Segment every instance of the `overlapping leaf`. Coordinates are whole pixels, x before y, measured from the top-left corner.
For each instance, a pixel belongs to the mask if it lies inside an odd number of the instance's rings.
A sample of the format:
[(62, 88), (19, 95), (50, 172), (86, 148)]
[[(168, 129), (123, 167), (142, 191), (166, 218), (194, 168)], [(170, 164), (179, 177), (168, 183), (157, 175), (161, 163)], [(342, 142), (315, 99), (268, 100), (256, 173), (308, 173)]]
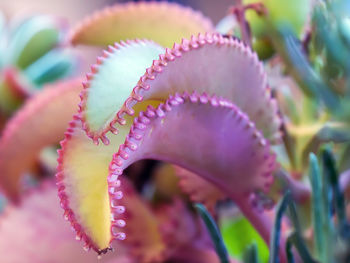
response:
[[(123, 197), (123, 192), (118, 189), (120, 182), (117, 177), (128, 166), (139, 159), (152, 158), (173, 162), (196, 172), (207, 180), (214, 183), (238, 201), (246, 200), (245, 207), (249, 202), (249, 194), (259, 189), (265, 191), (272, 181), (271, 172), (275, 167), (275, 160), (269, 149), (269, 143), (258, 130), (262, 130), (267, 138), (275, 141), (279, 139), (279, 120), (275, 103), (271, 98), (262, 67), (255, 54), (237, 40), (227, 39), (215, 34), (198, 35), (173, 46), (173, 50), (168, 49), (152, 63), (153, 53), (160, 49), (156, 44), (146, 41), (129, 42), (110, 48), (94, 67), (82, 94), (81, 110), (71, 123), (60, 151), (58, 174), (59, 195), (64, 205), (65, 211), (73, 226), (80, 231), (87, 245), (100, 252), (104, 252), (112, 240), (125, 238), (123, 227), (114, 220), (110, 221), (110, 215), (118, 212), (112, 205)], [(129, 69), (139, 62), (145, 67), (146, 72), (137, 83), (134, 71), (126, 72), (133, 77), (120, 83), (125, 70), (122, 66), (115, 66), (119, 60), (125, 62)], [(95, 144), (100, 138), (106, 145), (94, 145), (89, 137), (94, 138)], [(143, 110), (147, 111), (139, 115), (132, 126), (133, 115)], [(167, 101), (159, 107), (146, 109), (148, 105), (155, 106)], [(238, 179), (243, 173), (245, 180)], [(114, 136), (109, 130), (119, 134)], [(137, 58), (131, 54), (140, 54)], [(119, 148), (112, 161), (113, 154)], [(146, 71), (147, 63), (151, 66)], [(177, 109), (169, 111), (173, 106)], [(250, 214), (256, 218), (255, 212)], [(105, 101), (108, 106), (104, 108)]]

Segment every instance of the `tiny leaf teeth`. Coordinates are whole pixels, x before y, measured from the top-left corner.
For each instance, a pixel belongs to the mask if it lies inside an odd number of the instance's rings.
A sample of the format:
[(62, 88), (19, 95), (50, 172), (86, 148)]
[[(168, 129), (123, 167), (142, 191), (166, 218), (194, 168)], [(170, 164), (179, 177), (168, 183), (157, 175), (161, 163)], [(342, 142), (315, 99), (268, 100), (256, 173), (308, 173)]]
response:
[[(177, 87), (179, 93), (193, 92), (195, 86), (198, 93), (213, 93), (226, 99), (241, 108), (264, 134), (269, 139), (280, 139), (280, 127), (281, 121), (275, 101), (271, 96), (262, 64), (258, 59), (256, 54), (238, 40), (231, 38), (225, 38), (218, 34), (206, 33), (191, 37), (190, 40), (183, 39), (181, 43), (174, 45), (172, 49), (163, 49), (152, 42), (139, 40), (134, 42), (130, 41), (122, 44), (122, 48), (117, 45), (108, 49), (111, 55), (98, 66), (98, 73), (94, 74), (82, 97), (81, 112), (85, 130), (91, 138), (102, 139), (101, 135), (111, 131), (116, 133), (119, 125), (125, 125), (126, 121), (122, 116), (134, 114), (133, 106), (142, 101), (158, 99), (165, 100), (170, 94), (174, 92), (173, 88)], [(111, 76), (118, 76), (123, 73), (116, 66), (112, 67), (114, 60), (120, 62), (122, 56), (129, 55), (135, 57), (135, 49), (140, 58), (148, 57), (146, 62), (152, 65), (145, 71), (140, 69), (141, 74), (136, 73), (133, 80), (126, 83), (119, 83), (118, 78), (111, 80), (111, 78), (100, 80), (99, 75), (106, 75), (109, 71)], [(199, 100), (204, 104), (207, 97), (198, 98), (194, 95), (192, 100)], [(212, 63), (204, 62), (208, 57), (212, 58)], [(103, 98), (104, 103), (102, 106), (97, 100)], [(210, 100), (213, 105), (217, 105), (217, 100)], [(135, 68), (141, 67), (135, 62)], [(266, 125), (266, 122), (273, 123), (273, 125)], [(139, 76), (144, 73), (140, 79)]]
[[(174, 42), (179, 41), (181, 37), (190, 37), (192, 34), (200, 32), (214, 32), (214, 27), (209, 19), (205, 17), (199, 12), (179, 5), (174, 3), (168, 3), (164, 2), (160, 3), (146, 2), (136, 3), (117, 4), (111, 7), (108, 7), (95, 13), (84, 19), (81, 23), (76, 26), (70, 34), (70, 41), (75, 45), (79, 44), (105, 46), (113, 43), (117, 41), (136, 38), (149, 38), (164, 46), (170, 47)], [(142, 16), (142, 28), (140, 31), (139, 20)], [(181, 16), (181, 20), (177, 19)]]
[[(85, 161), (92, 165), (108, 166), (108, 161), (104, 161), (108, 156), (112, 156), (113, 152), (106, 145), (95, 146), (84, 132), (80, 116), (76, 114), (70, 123), (66, 133), (65, 138), (61, 143), (61, 149), (58, 153), (58, 164), (56, 178), (59, 191), (58, 195), (63, 209), (65, 217), (70, 223), (76, 234), (77, 239), (83, 242), (85, 250), (93, 249), (99, 254), (107, 252), (110, 239), (109, 232), (109, 226), (102, 223), (109, 219), (110, 211), (97, 210), (108, 204), (108, 200), (104, 200), (98, 194), (108, 189), (103, 187), (103, 182), (107, 176), (102, 172), (89, 169), (91, 168), (86, 169)], [(85, 211), (82, 217), (79, 208), (85, 205)], [(93, 198), (94, 202), (90, 203), (88, 198)], [(99, 211), (97, 219), (93, 216)], [(100, 151), (103, 146), (104, 150)], [(82, 159), (84, 164), (81, 163)], [(99, 180), (98, 184), (95, 183)]]
[[(0, 140), (0, 183), (1, 187), (13, 201), (19, 201), (19, 186), (20, 176), (29, 170), (36, 161), (41, 149), (51, 145), (57, 144), (65, 130), (68, 122), (76, 109), (79, 98), (77, 97), (81, 89), (79, 78), (67, 81), (48, 87), (39, 94), (29, 99), (24, 105), (8, 123), (5, 127), (4, 132)], [(21, 165), (18, 165), (18, 160), (21, 160)], [(56, 116), (53, 123), (52, 116)], [(65, 101), (64, 105), (61, 101)]]
[[(273, 180), (272, 173), (276, 167), (275, 155), (271, 153), (268, 142), (244, 113), (230, 102), (215, 96), (210, 96), (205, 93), (201, 94), (194, 93), (174, 94), (156, 108), (149, 106), (145, 112), (141, 112), (138, 117), (134, 119), (134, 123), (124, 144), (120, 146), (111, 163), (108, 179), (108, 184), (111, 207), (115, 207), (122, 198), (122, 194), (116, 185), (118, 178), (126, 167), (135, 161), (150, 156), (156, 159), (176, 162), (176, 156), (181, 156), (183, 165), (195, 170), (199, 168), (195, 165), (207, 165), (198, 160), (193, 159), (194, 153), (189, 158), (192, 162), (186, 162), (186, 144), (192, 144), (191, 152), (195, 151), (198, 143), (200, 149), (209, 148), (208, 152), (213, 152), (209, 157), (213, 162), (220, 164), (221, 160), (213, 161), (226, 153), (227, 143), (238, 149), (230, 149), (230, 153), (235, 159), (228, 161), (229, 168), (225, 168), (226, 173), (215, 167), (205, 166), (206, 175), (209, 170), (217, 176), (209, 177), (199, 174), (207, 179), (214, 181), (224, 189), (227, 196), (233, 191), (237, 196), (237, 191), (243, 195), (247, 193), (253, 193), (258, 190), (265, 192)], [(214, 190), (202, 195), (195, 195), (195, 189), (187, 187), (185, 190), (197, 201), (211, 202), (210, 197)], [(179, 127), (191, 127), (191, 131), (187, 131), (188, 136), (180, 136), (182, 140), (177, 140), (175, 134), (180, 134)], [(221, 133), (229, 133), (235, 138), (231, 142), (223, 143), (219, 141), (231, 136), (226, 137)], [(193, 118), (196, 124), (201, 120), (205, 134), (194, 126), (192, 122)], [(193, 133), (204, 136), (195, 143), (191, 142)], [(247, 158), (245, 164), (239, 168), (240, 162), (242, 154)], [(243, 169), (247, 179), (243, 181), (238, 178), (243, 173), (239, 170)], [(160, 141), (163, 136), (174, 139), (170, 142)], [(259, 204), (259, 195), (253, 199), (255, 204)], [(158, 119), (167, 120), (159, 126)], [(193, 116), (190, 118), (180, 118), (175, 116)], [(211, 136), (205, 135), (211, 130)], [(218, 198), (225, 198), (220, 194)], [(225, 174), (220, 179), (220, 174)], [(226, 122), (220, 122), (223, 118)], [(166, 129), (167, 135), (163, 134)], [(201, 173), (200, 167), (197, 172)], [(172, 148), (171, 152), (166, 150)], [(182, 145), (177, 148), (176, 145)], [(224, 127), (228, 127), (226, 131)], [(253, 170), (248, 170), (253, 167)], [(255, 205), (256, 208), (261, 208)]]
[[(130, 251), (133, 256), (140, 259), (139, 262), (152, 262), (163, 255), (165, 249), (161, 235), (158, 226), (158, 221), (155, 215), (148, 205), (142, 200), (140, 195), (135, 190), (127, 178), (121, 177), (117, 184), (115, 183), (109, 183), (114, 188), (117, 186), (116, 190), (124, 193), (125, 198), (115, 198), (115, 194), (111, 194), (111, 193), (116, 191), (110, 191), (110, 204), (112, 213), (111, 216), (112, 222), (110, 231), (112, 237), (111, 242), (115, 241), (118, 242), (123, 241), (123, 243)], [(115, 163), (110, 164), (110, 171), (116, 171), (119, 166)], [(142, 256), (144, 260), (141, 259)]]
[[(111, 241), (115, 240), (119, 240), (121, 241), (126, 239), (126, 234), (120, 230), (125, 227), (126, 223), (125, 220), (121, 219), (121, 215), (125, 213), (125, 207), (120, 204), (123, 197), (123, 192), (119, 189), (121, 189), (121, 180), (119, 180), (119, 177), (123, 172), (120, 166), (121, 161), (117, 162), (111, 163), (110, 168), (110, 173), (107, 179), (109, 188), (109, 196), (111, 212), (111, 233), (112, 239)], [(119, 155), (122, 150), (119, 150)], [(123, 160), (126, 157), (124, 156)]]
[[(89, 137), (97, 144), (101, 141), (105, 145), (110, 144), (109, 140), (105, 134), (110, 131), (116, 135), (118, 131), (117, 125), (125, 125), (126, 121), (122, 115), (133, 115), (134, 111), (131, 105), (143, 100), (141, 93), (141, 88), (134, 88), (135, 84), (139, 80), (139, 76), (144, 73), (144, 69), (150, 66), (153, 60), (157, 58), (159, 53), (162, 53), (164, 49), (154, 42), (146, 40), (127, 40), (126, 42), (116, 43), (103, 52), (102, 56), (97, 59), (97, 63), (91, 67), (91, 73), (87, 74), (87, 80), (83, 85), (84, 89), (80, 95), (81, 101), (79, 105), (79, 110), (80, 116), (83, 122), (83, 127)], [(99, 103), (101, 99), (105, 102), (103, 104)], [(129, 68), (134, 68), (131, 74)], [(127, 78), (120, 76), (129, 76)]]

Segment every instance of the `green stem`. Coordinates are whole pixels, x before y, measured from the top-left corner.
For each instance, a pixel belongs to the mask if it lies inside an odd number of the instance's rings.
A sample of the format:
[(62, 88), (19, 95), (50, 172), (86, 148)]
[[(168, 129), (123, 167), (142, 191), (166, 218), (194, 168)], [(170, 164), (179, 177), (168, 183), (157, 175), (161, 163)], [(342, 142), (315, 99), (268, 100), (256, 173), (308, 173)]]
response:
[(284, 196), (279, 202), (276, 208), (276, 214), (275, 221), (270, 244), (270, 258), (269, 262), (272, 263), (278, 263), (280, 262), (279, 253), (280, 240), (281, 224), (283, 215), (288, 205), (289, 200), (290, 196), (290, 192), (288, 190), (287, 192)]
[(315, 245), (317, 254), (323, 262), (326, 258), (326, 250), (325, 237), (323, 229), (325, 218), (324, 219), (325, 212), (322, 205), (323, 204), (322, 195), (322, 188), (321, 175), (318, 163), (317, 158), (312, 152), (309, 157), (309, 166), (310, 164), (309, 173), (310, 179), (313, 192), (312, 199), (312, 207), (313, 221), (314, 231)]
[(212, 240), (214, 244), (215, 249), (220, 259), (220, 263), (229, 263), (229, 258), (227, 250), (225, 245), (224, 244), (222, 237), (218, 228), (214, 220), (211, 216), (207, 210), (204, 205), (197, 203), (199, 204), (195, 204), (195, 207), (198, 212), (203, 220), (208, 230)]
[(346, 224), (346, 223), (345, 200), (343, 194), (340, 189), (338, 182), (338, 173), (335, 166), (335, 161), (332, 153), (329, 149), (325, 149), (322, 154), (322, 160), (323, 158), (325, 176), (327, 177), (331, 185), (335, 201), (336, 211), (337, 216), (340, 224), (342, 225)]
[[(294, 245), (299, 253), (300, 256), (304, 263), (317, 263), (311, 256), (303, 240), (300, 235), (296, 232), (292, 232), (294, 233), (290, 235), (287, 240), (287, 244), (289, 244), (289, 250), (291, 250), (291, 246)], [(293, 260), (292, 263), (294, 260), (293, 258)]]

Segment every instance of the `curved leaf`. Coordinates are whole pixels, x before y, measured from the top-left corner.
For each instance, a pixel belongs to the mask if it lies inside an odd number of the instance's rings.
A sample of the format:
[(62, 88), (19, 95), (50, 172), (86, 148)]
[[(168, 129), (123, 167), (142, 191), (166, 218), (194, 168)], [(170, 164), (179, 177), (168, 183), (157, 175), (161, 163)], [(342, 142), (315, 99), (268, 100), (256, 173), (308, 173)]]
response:
[[(130, 153), (124, 154), (124, 146), (133, 148), (134, 142), (128, 144), (140, 135), (134, 134), (135, 128), (148, 134), (140, 150), (124, 166), (143, 158), (159, 159), (176, 163), (200, 175), (215, 184), (237, 201), (247, 216), (253, 220), (265, 239), (269, 241), (269, 224), (265, 217), (256, 210), (251, 208), (251, 200), (255, 205), (259, 205), (259, 195), (254, 194), (255, 190), (266, 191), (272, 182), (271, 172), (275, 167), (275, 159), (269, 148), (269, 144), (258, 129), (263, 129), (269, 139), (274, 140), (280, 137), (279, 127), (280, 121), (275, 103), (271, 98), (263, 68), (254, 54), (239, 41), (217, 35), (206, 34), (192, 37), (190, 41), (183, 40), (181, 45), (175, 45), (172, 50), (167, 49), (153, 64), (140, 79), (138, 83), (128, 83), (121, 92), (127, 94), (127, 88), (131, 94), (123, 104), (115, 100), (116, 96), (112, 96), (115, 117), (111, 123), (107, 122), (99, 132), (90, 130), (87, 112), (95, 110), (100, 119), (109, 119), (110, 111), (99, 110), (94, 103), (89, 104), (89, 100), (103, 104), (109, 93), (117, 95), (118, 92), (108, 90), (115, 88), (114, 80), (105, 85), (105, 78), (91, 86), (88, 84), (103, 72), (120, 76), (121, 70), (113, 71), (113, 63), (105, 68), (111, 55), (106, 53), (99, 66), (92, 68), (93, 74), (87, 76), (89, 81), (81, 95), (82, 99), (80, 111), (71, 123), (59, 154), (59, 164), (57, 176), (59, 188), (59, 195), (68, 218), (76, 227), (76, 231), (82, 235), (86, 245), (101, 253), (106, 252), (111, 239), (125, 239), (124, 235), (115, 230), (116, 223), (110, 220), (110, 214), (113, 208), (108, 206), (110, 201), (121, 199), (123, 194), (112, 185), (112, 181), (119, 185), (113, 175), (106, 181), (109, 172), (108, 165), (112, 160), (114, 152), (120, 147), (122, 148), (113, 158), (118, 163), (118, 158), (126, 158)], [(147, 46), (147, 41), (123, 43), (115, 58), (128, 53), (136, 47)], [(158, 109), (152, 108), (141, 114), (132, 127), (133, 114), (146, 109), (147, 105), (157, 106), (172, 93), (176, 95)], [(257, 127), (236, 107), (231, 103), (237, 103), (257, 123)], [(151, 116), (158, 116), (146, 130), (148, 118), (145, 114), (150, 111)], [(186, 99), (185, 104), (165, 115), (171, 105), (181, 104)], [(204, 92), (227, 97), (229, 101), (216, 97), (208, 97)], [(93, 137), (95, 144), (100, 138), (105, 145), (94, 145), (88, 137)], [(157, 138), (165, 137), (170, 139), (158, 141), (165, 144), (161, 147), (157, 143)], [(163, 125), (162, 114), (166, 116), (168, 127)], [(116, 129), (113, 125), (117, 122), (122, 125)], [(202, 134), (203, 140), (193, 140)], [(120, 169), (112, 163), (110, 169)], [(109, 130), (120, 133), (115, 137)], [(242, 172), (247, 179), (241, 181)], [(164, 134), (171, 130), (174, 135)], [(200, 148), (214, 150), (206, 152)], [(204, 94), (199, 96), (195, 89)], [(181, 96), (174, 93), (185, 92)], [(187, 130), (192, 131), (186, 137)], [(162, 153), (161, 149), (170, 151)], [(127, 137), (126, 145), (122, 144)], [(202, 168), (203, 160), (207, 161)], [(203, 103), (197, 105), (198, 100)], [(207, 63), (209, 57), (211, 63)]]
[(35, 162), (41, 149), (47, 146), (58, 143), (67, 127), (69, 121), (76, 110), (79, 99), (78, 95), (81, 90), (80, 80), (77, 79), (57, 84), (52, 87), (48, 87), (41, 93), (29, 99), (23, 107), (7, 124), (0, 140), (0, 186), (4, 189), (11, 199), (18, 201), (20, 188), (19, 183), (20, 178), (23, 173), (28, 171)]
[(153, 40), (166, 47), (170, 47), (175, 41), (180, 41), (182, 37), (187, 38), (194, 34), (209, 32), (213, 32), (214, 28), (210, 20), (204, 17), (201, 13), (174, 3), (162, 2), (143, 2), (137, 3), (117, 4), (99, 11), (84, 19), (71, 33), (71, 42), (75, 45), (79, 44), (105, 46), (124, 40), (130, 39), (145, 38)]
[[(230, 38), (224, 38), (220, 35), (212, 34), (193, 36), (189, 41), (184, 39), (180, 45), (174, 44), (173, 49), (166, 49), (165, 54), (160, 55), (158, 60), (153, 61), (152, 65), (136, 84), (130, 78), (128, 83), (122, 85), (114, 84), (116, 91), (110, 91), (111, 87), (109, 82), (105, 85), (106, 80), (102, 79), (99, 73), (104, 74), (111, 71), (117, 76), (121, 76), (125, 71), (111, 67), (110, 60), (116, 60), (131, 51), (134, 45), (127, 45), (113, 56), (106, 55), (106, 60), (102, 59), (100, 65), (93, 67), (93, 74), (87, 76), (92, 82), (88, 81), (82, 94), (81, 113), (84, 123), (84, 127), (88, 135), (96, 141), (100, 138), (104, 143), (109, 143), (104, 137), (108, 131), (118, 131), (114, 125), (127, 123), (122, 116), (134, 114), (132, 107), (141, 101), (152, 100), (159, 100), (164, 101), (169, 95), (178, 92), (194, 92), (212, 94), (223, 97), (233, 102), (253, 120), (259, 130), (263, 130), (265, 136), (273, 142), (277, 142), (281, 139), (279, 129), (281, 121), (278, 116), (276, 102), (271, 96), (262, 64), (258, 60), (257, 55), (238, 40)], [(116, 96), (112, 96), (112, 99), (106, 97), (109, 93), (114, 94), (120, 92), (125, 99), (124, 103)], [(114, 103), (114, 107), (106, 111), (100, 105), (105, 99), (108, 106)], [(131, 90), (130, 95), (126, 99), (127, 89)], [(111, 121), (112, 111), (114, 116)], [(147, 57), (147, 53), (142, 55)]]

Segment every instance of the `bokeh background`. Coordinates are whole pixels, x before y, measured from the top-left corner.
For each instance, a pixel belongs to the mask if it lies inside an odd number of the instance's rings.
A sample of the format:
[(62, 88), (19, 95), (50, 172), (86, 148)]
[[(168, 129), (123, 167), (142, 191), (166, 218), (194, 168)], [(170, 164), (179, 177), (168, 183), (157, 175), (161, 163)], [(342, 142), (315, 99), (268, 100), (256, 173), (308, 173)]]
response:
[[(90, 14), (92, 11), (104, 6), (119, 2), (130, 2), (132, 1), (94, 0), (53, 0), (49, 1), (45, 0), (0, 0), (0, 8), (8, 15), (24, 16), (33, 14), (44, 13), (54, 14), (66, 18), (69, 23), (74, 23), (86, 15)], [(219, 19), (223, 17), (223, 14), (227, 11), (227, 7), (233, 4), (236, 0), (179, 0), (177, 1), (167, 1), (170, 2), (177, 2), (186, 5), (191, 6), (196, 9), (200, 10), (206, 15), (210, 17), (214, 22), (218, 22)]]
[[(73, 27), (86, 16), (104, 7), (112, 5), (116, 3), (135, 2), (141, 2), (137, 0), (132, 1), (130, 0), (48, 0), (0, 0), (0, 9), (10, 23), (15, 24), (27, 17), (42, 14), (47, 14), (56, 16), (64, 21), (68, 29)], [(179, 0), (175, 1), (169, 0), (166, 2), (175, 2), (191, 7), (196, 10), (200, 10), (204, 15), (212, 19), (215, 25), (222, 17), (225, 16), (230, 6), (234, 4), (236, 0), (221, 0), (217, 1), (211, 0)], [(95, 62), (97, 56), (101, 50), (97, 48), (80, 46), (79, 48), (72, 51), (80, 57), (80, 65), (75, 73), (82, 74), (89, 71), (89, 66)]]

